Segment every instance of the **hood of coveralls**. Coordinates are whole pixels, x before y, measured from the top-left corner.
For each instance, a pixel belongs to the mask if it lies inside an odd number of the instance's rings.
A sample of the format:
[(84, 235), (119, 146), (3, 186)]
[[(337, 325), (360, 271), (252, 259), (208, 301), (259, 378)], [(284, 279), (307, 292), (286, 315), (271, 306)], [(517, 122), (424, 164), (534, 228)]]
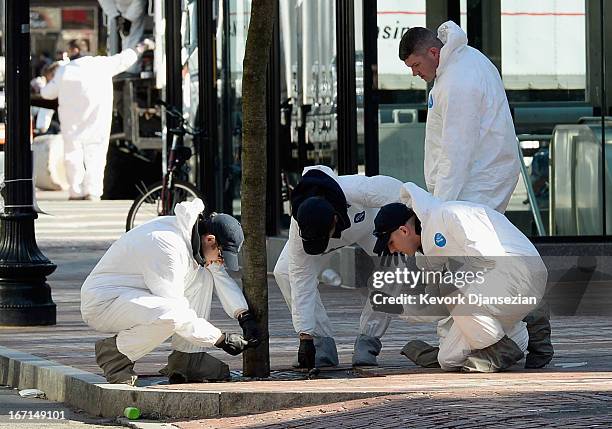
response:
[(352, 226), (348, 214), (348, 204), (344, 193), (337, 180), (337, 176), (332, 169), (326, 166), (318, 165), (319, 166), (308, 167), (304, 169), (303, 176), (301, 180), (292, 192), (291, 197), (292, 216), (297, 220), (297, 213), (302, 202), (311, 197), (322, 197), (332, 205), (338, 217), (338, 221), (332, 238), (340, 238), (341, 232)]
[(429, 217), (431, 212), (440, 206), (442, 202), (432, 195), (412, 182), (407, 182), (400, 188), (400, 202), (405, 204), (413, 210), (423, 225), (424, 225)]
[(195, 229), (196, 233), (194, 236), (194, 226), (196, 223), (200, 214), (204, 211), (204, 204), (202, 200), (197, 198), (192, 201), (187, 201), (177, 204), (175, 208), (175, 214), (178, 226), (182, 236), (193, 251), (193, 257), (201, 266), (201, 256), (198, 261), (200, 246), (200, 237), (197, 233), (197, 226)]
[(467, 35), (457, 24), (452, 21), (447, 21), (438, 27), (438, 38), (444, 45), (441, 50), (440, 53), (439, 65), (436, 71), (436, 77), (441, 76), (447, 67), (453, 60), (454, 56), (467, 47), (468, 40)]

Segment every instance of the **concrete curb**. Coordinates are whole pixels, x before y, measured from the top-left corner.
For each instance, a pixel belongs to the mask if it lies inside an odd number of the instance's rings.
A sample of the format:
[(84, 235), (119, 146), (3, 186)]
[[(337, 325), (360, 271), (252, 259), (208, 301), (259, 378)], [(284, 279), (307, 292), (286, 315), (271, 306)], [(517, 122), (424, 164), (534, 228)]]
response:
[(103, 377), (16, 350), (0, 346), (0, 383), (19, 389), (34, 388), (44, 391), (48, 399), (59, 402), (84, 410), (90, 414), (105, 417), (121, 416), (125, 407), (132, 406), (139, 407), (142, 413), (161, 417), (178, 418), (199, 418), (232, 416), (350, 400), (385, 395), (390, 392), (344, 392), (332, 391), (314, 392), (310, 391), (298, 392), (240, 392), (164, 390), (108, 384)]

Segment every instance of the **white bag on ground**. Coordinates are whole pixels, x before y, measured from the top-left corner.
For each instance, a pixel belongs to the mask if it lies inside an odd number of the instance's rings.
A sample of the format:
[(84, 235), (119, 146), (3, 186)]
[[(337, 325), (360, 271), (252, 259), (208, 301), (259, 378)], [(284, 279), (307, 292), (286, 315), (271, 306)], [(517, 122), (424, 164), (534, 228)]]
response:
[(42, 190), (64, 190), (68, 188), (65, 172), (64, 163), (64, 143), (61, 135), (57, 134), (50, 134), (38, 136), (32, 141), (33, 162), (35, 182), (35, 186)]

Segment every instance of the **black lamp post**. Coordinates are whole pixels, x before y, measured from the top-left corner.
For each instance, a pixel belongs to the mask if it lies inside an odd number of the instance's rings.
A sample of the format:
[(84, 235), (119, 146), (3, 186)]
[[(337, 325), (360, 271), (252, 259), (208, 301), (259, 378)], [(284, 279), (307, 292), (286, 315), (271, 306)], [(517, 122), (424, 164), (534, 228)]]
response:
[(6, 211), (0, 215), (0, 325), (13, 326), (49, 325), (56, 324), (56, 307), (52, 300), (50, 288), (45, 278), (57, 268), (40, 251), (35, 241), (34, 221), (37, 217), (33, 204), (32, 161), (30, 142), (30, 98), (29, 85), (30, 69), (29, 0), (6, 0), (5, 38), (6, 48), (6, 132), (5, 155), (5, 188), (3, 192)]

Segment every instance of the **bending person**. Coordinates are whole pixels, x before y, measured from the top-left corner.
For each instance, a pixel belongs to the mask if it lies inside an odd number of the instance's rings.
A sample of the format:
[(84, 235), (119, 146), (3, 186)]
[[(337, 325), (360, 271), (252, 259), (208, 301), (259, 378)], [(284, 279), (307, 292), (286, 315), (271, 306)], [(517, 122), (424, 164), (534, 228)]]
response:
[[(315, 166), (305, 168), (302, 179), (291, 194), (292, 215), (288, 240), (274, 268), (274, 276), (286, 302), (291, 310), (294, 329), (299, 334), (300, 344), (298, 355), (298, 367), (310, 368), (339, 365), (332, 326), (320, 297), (318, 289), (318, 276), (330, 262), (332, 252), (343, 247), (356, 244), (370, 254), (375, 240), (372, 234), (374, 217), (381, 206), (390, 202), (398, 201), (401, 182), (396, 179), (385, 176), (368, 177), (360, 175), (338, 176), (327, 166)], [(377, 365), (376, 358), (382, 347), (380, 338), (387, 329), (391, 316), (382, 312), (375, 312), (368, 301), (363, 310), (360, 321), (360, 333), (354, 345), (353, 365)]]
[[(442, 202), (411, 182), (402, 187), (402, 202), (383, 206), (375, 218), (376, 252), (404, 253), (411, 256), (421, 251), (428, 258), (437, 259), (446, 273), (473, 272), (472, 281), (460, 284), (455, 280), (449, 291), (440, 284), (439, 295), (452, 299), (448, 305), (450, 316), (449, 323), (439, 327), (440, 347), (426, 350), (422, 347), (404, 348), (404, 354), (421, 366), (423, 356), (436, 357), (442, 369), (487, 372), (506, 370), (523, 358), (528, 342), (527, 324), (521, 320), (539, 304), (546, 287), (547, 271), (538, 252), (529, 240), (501, 214), (487, 206), (460, 201)], [(456, 265), (459, 260), (463, 264), (458, 271)]]

